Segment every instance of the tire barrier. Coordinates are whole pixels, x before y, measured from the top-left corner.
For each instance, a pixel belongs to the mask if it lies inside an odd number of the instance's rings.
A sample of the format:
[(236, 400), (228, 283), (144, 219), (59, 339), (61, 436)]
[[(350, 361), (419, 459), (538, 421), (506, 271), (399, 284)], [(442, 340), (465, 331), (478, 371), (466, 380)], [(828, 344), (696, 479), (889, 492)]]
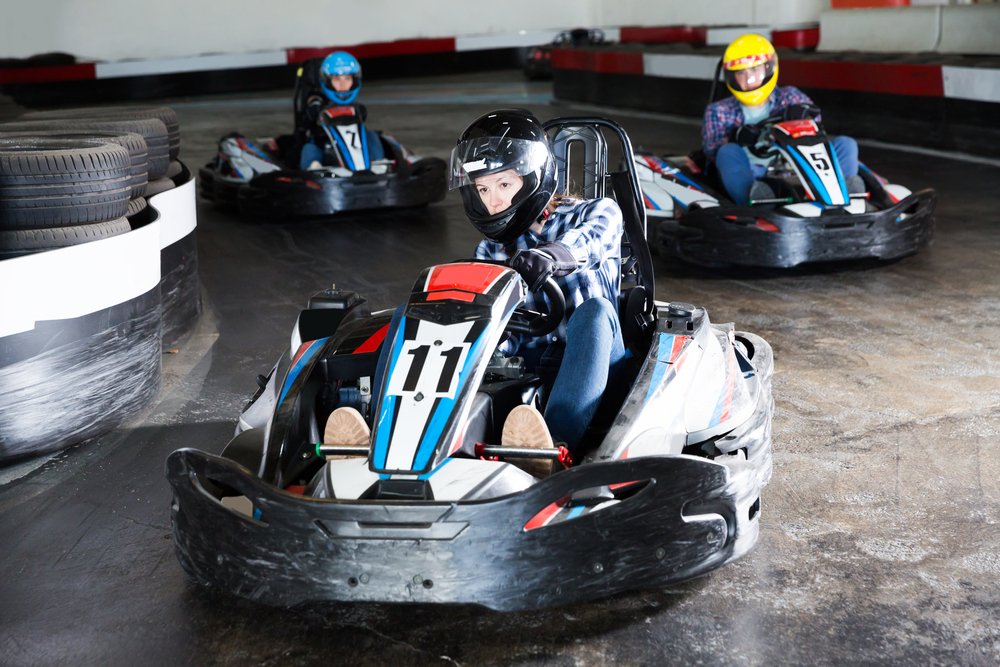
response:
[(178, 160), (180, 141), (179, 126), (175, 111), (169, 107), (164, 106), (156, 107), (120, 106), (118, 107), (95, 107), (28, 112), (21, 117), (26, 120), (70, 120), (99, 118), (104, 121), (158, 119), (164, 123), (169, 137), (169, 160)]
[[(0, 283), (8, 287), (0, 291), (0, 423), (0, 463), (56, 451), (105, 433), (152, 406), (161, 386), (160, 357), (163, 345), (171, 345), (194, 327), (201, 310), (197, 263), (195, 178), (181, 161), (169, 158), (167, 134), (162, 110), (147, 119), (128, 107), (125, 114), (89, 119), (20, 121), (21, 127), (0, 126)], [(153, 172), (144, 148), (157, 153), (157, 172)]]
[(148, 180), (152, 181), (165, 175), (170, 162), (170, 140), (166, 126), (161, 120), (153, 118), (132, 120), (128, 119), (105, 120), (101, 118), (25, 120), (21, 118), (0, 124), (0, 132), (85, 132), (137, 133), (141, 135), (147, 144)]

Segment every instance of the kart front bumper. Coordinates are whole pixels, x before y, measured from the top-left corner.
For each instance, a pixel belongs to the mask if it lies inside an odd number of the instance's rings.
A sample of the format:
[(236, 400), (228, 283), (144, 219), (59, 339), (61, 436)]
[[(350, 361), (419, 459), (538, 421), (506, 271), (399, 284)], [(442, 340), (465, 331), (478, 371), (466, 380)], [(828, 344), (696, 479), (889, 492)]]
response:
[[(939, 196), (934, 190), (928, 189), (913, 194), (889, 208), (869, 213), (857, 214), (828, 210), (818, 217), (807, 218), (784, 215), (776, 207), (750, 206), (715, 207), (691, 211), (678, 220), (666, 220), (658, 226), (657, 245), (661, 256), (708, 266), (733, 265), (786, 268), (805, 263), (866, 259), (891, 260), (911, 254), (930, 244), (933, 238), (934, 221), (933, 214)], [(760, 227), (759, 220), (777, 227), (779, 231), (768, 231)]]
[[(184, 569), (199, 581), (265, 604), (289, 606), (318, 601), (361, 601), (427, 603), (472, 603), (499, 610), (544, 608), (603, 597), (621, 591), (661, 587), (688, 580), (727, 564), (749, 551), (758, 538), (760, 471), (738, 455), (723, 464), (692, 456), (650, 457), (581, 466), (555, 474), (522, 492), (492, 500), (467, 502), (317, 500), (287, 493), (265, 483), (234, 462), (190, 449), (174, 451), (167, 461), (167, 476), (174, 490), (172, 517), (176, 553)], [(579, 491), (637, 480), (650, 480), (640, 491), (612, 506), (552, 524), (526, 530), (533, 518)], [(261, 513), (256, 520), (225, 506), (218, 498), (221, 490), (248, 498)]]
[(440, 200), (446, 193), (446, 164), (437, 158), (428, 158), (386, 174), (359, 172), (347, 177), (326, 176), (319, 172), (285, 171), (259, 175), (239, 189), (237, 198), (240, 211), (247, 214), (270, 217), (331, 215), (337, 212), (392, 207), (408, 207), (424, 205)]

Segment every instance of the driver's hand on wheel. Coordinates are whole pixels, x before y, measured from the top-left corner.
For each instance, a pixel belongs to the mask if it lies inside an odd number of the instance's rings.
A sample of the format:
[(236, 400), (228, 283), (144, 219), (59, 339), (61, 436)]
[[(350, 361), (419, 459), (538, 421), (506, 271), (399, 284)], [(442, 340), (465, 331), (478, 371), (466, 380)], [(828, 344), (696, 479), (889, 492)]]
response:
[(793, 120), (812, 119), (818, 116), (820, 111), (816, 105), (804, 103), (800, 103), (790, 105), (784, 108), (781, 113), (783, 120)]
[(518, 272), (528, 285), (529, 291), (538, 292), (549, 277), (569, 275), (578, 267), (576, 261), (569, 249), (558, 243), (546, 243), (529, 250), (519, 250), (507, 261), (507, 265)]
[(761, 132), (761, 128), (751, 125), (745, 125), (732, 128), (730, 132), (729, 140), (734, 143), (741, 146), (753, 146), (758, 142)]

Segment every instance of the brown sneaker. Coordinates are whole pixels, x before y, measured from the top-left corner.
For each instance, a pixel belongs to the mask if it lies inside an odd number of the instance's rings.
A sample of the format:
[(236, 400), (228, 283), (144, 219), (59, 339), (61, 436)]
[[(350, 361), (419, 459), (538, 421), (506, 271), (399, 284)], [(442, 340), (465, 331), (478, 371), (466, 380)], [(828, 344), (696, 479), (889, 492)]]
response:
[[(502, 429), (502, 446), (511, 447), (541, 449), (554, 449), (553, 441), (542, 414), (532, 406), (526, 405), (518, 405), (509, 414)], [(536, 477), (545, 477), (552, 473), (554, 461), (542, 459), (508, 459), (508, 462)]]
[[(324, 444), (340, 446), (370, 446), (370, 430), (364, 419), (356, 409), (348, 407), (336, 408), (327, 421), (324, 432)], [(337, 455), (327, 457), (328, 460), (340, 459), (349, 457)]]

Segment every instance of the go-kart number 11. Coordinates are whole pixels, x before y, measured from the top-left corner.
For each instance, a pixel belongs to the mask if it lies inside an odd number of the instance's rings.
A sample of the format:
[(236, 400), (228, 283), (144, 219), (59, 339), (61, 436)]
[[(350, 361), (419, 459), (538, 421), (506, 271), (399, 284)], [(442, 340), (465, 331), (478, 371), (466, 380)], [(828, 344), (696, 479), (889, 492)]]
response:
[(470, 343), (448, 343), (432, 345), (422, 341), (404, 341), (390, 379), (388, 390), (391, 394), (402, 396), (421, 394), (425, 397), (442, 397), (453, 398), (464, 363), (470, 347)]

